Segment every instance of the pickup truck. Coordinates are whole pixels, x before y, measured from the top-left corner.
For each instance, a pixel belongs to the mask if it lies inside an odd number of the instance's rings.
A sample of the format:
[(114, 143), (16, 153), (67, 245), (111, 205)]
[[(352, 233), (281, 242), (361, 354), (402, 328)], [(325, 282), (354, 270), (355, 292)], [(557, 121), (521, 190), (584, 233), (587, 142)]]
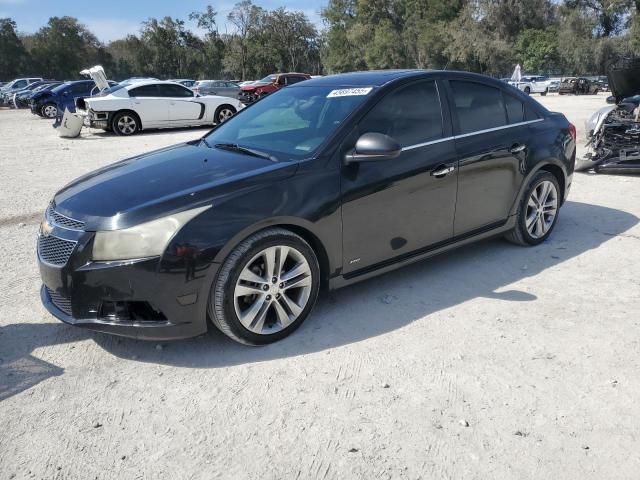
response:
[(528, 95), (534, 93), (540, 93), (543, 97), (548, 93), (549, 89), (549, 78), (545, 76), (523, 76), (520, 81), (509, 81), (510, 84), (514, 86)]

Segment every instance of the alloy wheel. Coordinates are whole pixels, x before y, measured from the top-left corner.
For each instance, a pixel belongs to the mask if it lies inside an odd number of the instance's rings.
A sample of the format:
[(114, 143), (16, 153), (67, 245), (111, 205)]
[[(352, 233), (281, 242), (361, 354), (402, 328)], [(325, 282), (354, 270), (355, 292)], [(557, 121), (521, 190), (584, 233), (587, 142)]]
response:
[(530, 196), (527, 204), (525, 224), (528, 232), (534, 239), (538, 239), (544, 236), (552, 227), (557, 213), (558, 205), (558, 195), (556, 187), (551, 181), (546, 180), (539, 183), (533, 190)]
[(307, 305), (311, 294), (313, 282), (311, 267), (303, 254), (294, 247), (280, 245), (266, 248), (254, 256), (243, 268), (236, 283), (233, 294), (235, 312), (239, 320), (246, 329), (256, 334), (272, 334), (284, 329), (296, 321)]
[(127, 115), (123, 115), (118, 119), (117, 123), (117, 127), (120, 132), (125, 135), (131, 134), (135, 132), (137, 128), (137, 124), (134, 118)]
[(224, 108), (219, 112), (218, 117), (218, 122), (221, 123), (227, 120), (232, 117), (234, 113), (231, 109), (227, 108)]

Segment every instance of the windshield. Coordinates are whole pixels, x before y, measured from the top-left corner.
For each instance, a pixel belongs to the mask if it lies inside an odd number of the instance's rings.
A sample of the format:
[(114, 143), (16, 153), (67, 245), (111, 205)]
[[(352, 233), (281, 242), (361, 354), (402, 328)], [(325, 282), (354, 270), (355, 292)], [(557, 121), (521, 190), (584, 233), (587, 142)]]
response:
[(52, 89), (51, 91), (56, 94), (62, 92), (65, 88), (71, 84), (71, 82), (66, 82)]
[(318, 148), (371, 94), (372, 88), (340, 89), (329, 87), (301, 87), (285, 88), (262, 99), (237, 116), (225, 122), (205, 137), (206, 143), (213, 148), (216, 144), (233, 144), (264, 152), (280, 161), (298, 160), (312, 156)]
[(267, 76), (262, 79), (255, 82), (253, 83), (264, 83), (269, 84), (267, 83), (272, 83), (276, 80), (276, 76), (274, 75), (271, 75)]

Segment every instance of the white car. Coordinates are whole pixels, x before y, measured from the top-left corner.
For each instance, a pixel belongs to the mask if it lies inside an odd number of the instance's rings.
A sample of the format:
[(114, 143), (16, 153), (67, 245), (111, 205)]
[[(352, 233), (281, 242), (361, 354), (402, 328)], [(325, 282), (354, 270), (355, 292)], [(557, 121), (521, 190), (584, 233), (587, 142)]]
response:
[(549, 89), (549, 85), (550, 81), (548, 77), (542, 76), (523, 76), (520, 81), (509, 81), (510, 84), (522, 91), (528, 95), (534, 93), (540, 93), (543, 97), (548, 93)]
[(77, 101), (78, 112), (85, 110), (90, 127), (112, 130), (119, 135), (131, 135), (145, 129), (170, 128), (218, 124), (228, 119), (244, 106), (239, 100), (218, 96), (199, 96), (189, 89), (180, 84), (166, 81), (146, 81), (124, 85), (120, 84), (105, 91), (100, 95)]

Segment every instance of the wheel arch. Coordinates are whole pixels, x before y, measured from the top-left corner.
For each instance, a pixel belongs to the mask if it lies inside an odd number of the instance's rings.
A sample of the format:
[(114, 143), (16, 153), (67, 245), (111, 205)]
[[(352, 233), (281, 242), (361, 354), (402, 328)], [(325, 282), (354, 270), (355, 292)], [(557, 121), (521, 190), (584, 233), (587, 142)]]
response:
[(562, 194), (562, 202), (563, 204), (566, 197), (567, 174), (565, 168), (559, 160), (555, 159), (550, 159), (536, 165), (526, 176), (523, 180), (519, 191), (514, 203), (511, 208), (510, 215), (514, 215), (518, 213), (518, 209), (522, 199), (522, 197), (531, 179), (540, 171), (545, 171), (554, 175), (558, 181)]
[(244, 229), (232, 237), (216, 255), (214, 262), (222, 264), (237, 245), (252, 235), (261, 231), (272, 228), (282, 228), (292, 232), (303, 238), (312, 248), (316, 254), (320, 268), (321, 284), (321, 289), (327, 289), (329, 284), (330, 273), (335, 266), (333, 266), (327, 248), (311, 222), (297, 217), (281, 217), (267, 220), (250, 226)]

